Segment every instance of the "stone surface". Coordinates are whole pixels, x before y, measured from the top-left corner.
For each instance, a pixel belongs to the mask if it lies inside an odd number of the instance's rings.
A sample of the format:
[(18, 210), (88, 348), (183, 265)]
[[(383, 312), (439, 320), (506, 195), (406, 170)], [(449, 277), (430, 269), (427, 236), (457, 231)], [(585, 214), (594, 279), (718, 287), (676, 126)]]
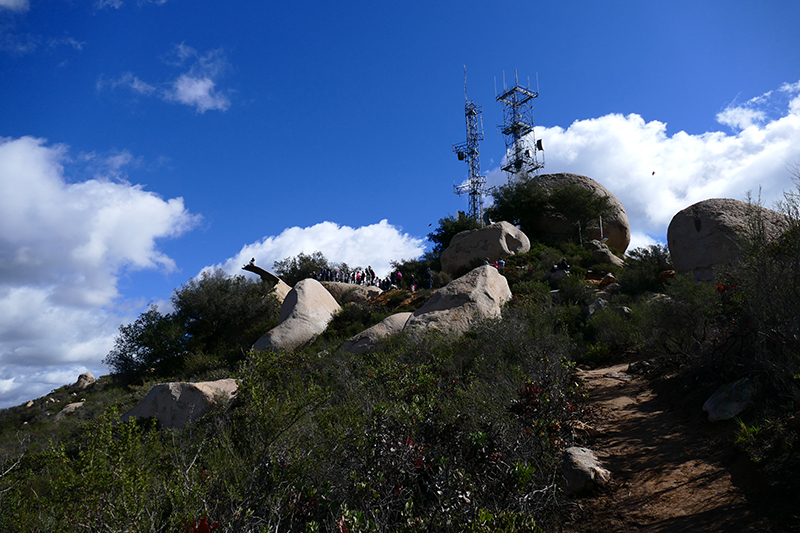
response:
[(278, 280), (272, 291), (272, 292), (281, 304), (282, 304), (286, 297), (292, 289), (289, 285), (282, 280)]
[(217, 381), (193, 383), (183, 382), (164, 383), (155, 385), (140, 403), (122, 415), (121, 419), (126, 422), (130, 417), (143, 418), (156, 418), (164, 429), (183, 429), (188, 424), (205, 415), (216, 403), (218, 399), (231, 400), (239, 388), (235, 379), (223, 379)]
[(347, 303), (366, 303), (374, 297), (384, 292), (379, 287), (373, 286), (366, 286), (347, 283), (322, 281), (321, 283), (331, 294), (340, 305)]
[(752, 209), (758, 210), (763, 216), (765, 230), (770, 239), (779, 236), (784, 230), (783, 216), (772, 210), (750, 205), (739, 200), (718, 198), (701, 201), (686, 208), (675, 215), (669, 225), (667, 234), (668, 246), (675, 270), (679, 273), (694, 273), (696, 279), (709, 280), (713, 278), (713, 268), (742, 258), (739, 241), (741, 236), (746, 235), (748, 215)]
[(252, 348), (256, 350), (265, 350), (270, 348), (294, 350), (312, 341), (325, 330), (336, 312), (342, 309), (331, 294), (320, 282), (312, 279), (306, 279), (297, 283), (287, 296), (281, 306), (279, 324), (260, 338)]
[[(589, 189), (601, 196), (608, 196), (610, 203), (614, 210), (612, 215), (603, 219), (603, 237), (608, 239), (607, 244), (620, 253), (624, 253), (630, 243), (631, 233), (628, 218), (623, 205), (618, 198), (601, 184), (593, 179), (586, 176), (567, 173), (544, 174), (534, 179), (536, 183), (549, 192), (570, 185), (575, 185)], [(562, 216), (554, 216), (543, 213), (535, 221), (536, 228), (545, 239), (562, 240), (572, 239), (576, 233), (574, 228)], [(599, 228), (589, 229), (590, 239), (601, 239)]]
[(564, 479), (564, 487), (567, 493), (577, 493), (605, 485), (611, 478), (611, 472), (604, 467), (593, 451), (587, 448), (579, 447), (569, 447), (564, 453), (562, 460), (562, 472)]
[(476, 268), (465, 275), (451, 282), (431, 296), (429, 300), (408, 319), (403, 331), (414, 332), (435, 329), (451, 333), (462, 334), (469, 330), (476, 321), (488, 318), (495, 318), (501, 316), (501, 308), (512, 296), (506, 278), (499, 273), (497, 269), (489, 265), (484, 265)]
[(738, 415), (751, 405), (754, 396), (755, 382), (747, 377), (742, 379), (722, 386), (707, 400), (703, 406), (703, 411), (707, 412), (709, 421), (714, 422), (731, 419)]
[(58, 421), (62, 419), (67, 415), (73, 412), (78, 409), (84, 405), (84, 401), (79, 401), (81, 402), (76, 402), (68, 404), (54, 417), (54, 421)]
[(453, 237), (448, 247), (442, 252), (441, 259), (442, 270), (452, 276), (462, 269), (476, 266), (486, 260), (492, 263), (503, 257), (517, 253), (523, 253), (530, 250), (530, 240), (522, 231), (505, 221), (501, 221), (479, 229), (460, 232)]
[(585, 243), (582, 245), (592, 253), (593, 260), (598, 263), (615, 265), (622, 268), (625, 264), (623, 260), (612, 253), (607, 245), (597, 240), (592, 240)]
[(92, 373), (87, 372), (80, 374), (74, 386), (80, 389), (84, 389), (95, 383), (96, 379)]
[(392, 335), (402, 332), (405, 325), (412, 314), (411, 312), (404, 312), (391, 315), (379, 323), (356, 335), (344, 343), (339, 349), (343, 351), (360, 355), (368, 352), (381, 340)]

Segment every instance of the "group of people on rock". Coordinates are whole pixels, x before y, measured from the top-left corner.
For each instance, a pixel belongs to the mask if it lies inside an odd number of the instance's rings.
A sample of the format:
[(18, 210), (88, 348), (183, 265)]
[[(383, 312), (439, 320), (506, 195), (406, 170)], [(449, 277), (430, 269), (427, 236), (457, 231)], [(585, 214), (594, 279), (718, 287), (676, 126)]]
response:
[(379, 280), (371, 266), (369, 266), (362, 271), (360, 268), (350, 271), (344, 270), (323, 268), (317, 276), (317, 281), (328, 281), (370, 286), (373, 285), (377, 286)]
[[(323, 268), (316, 276), (317, 281), (325, 281), (345, 283), (367, 286), (376, 286), (384, 290), (402, 289), (404, 288), (413, 292), (420, 288), (415, 278), (414, 274), (409, 273), (405, 277), (399, 269), (391, 271), (389, 275), (384, 278), (379, 278), (370, 265), (366, 269), (362, 270), (358, 268), (352, 271), (344, 270)], [(429, 289), (433, 289), (433, 273), (429, 267), (426, 272), (423, 286)]]

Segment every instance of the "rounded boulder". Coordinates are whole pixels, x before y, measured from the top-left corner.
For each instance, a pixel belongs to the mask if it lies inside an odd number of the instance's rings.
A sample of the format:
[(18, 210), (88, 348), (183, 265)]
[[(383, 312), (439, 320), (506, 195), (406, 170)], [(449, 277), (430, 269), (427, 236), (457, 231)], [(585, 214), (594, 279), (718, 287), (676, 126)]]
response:
[[(586, 176), (568, 173), (544, 174), (533, 179), (536, 184), (544, 189), (549, 193), (553, 191), (570, 185), (579, 186), (592, 191), (598, 196), (607, 196), (613, 211), (610, 216), (603, 218), (602, 231), (602, 237), (607, 239), (606, 244), (620, 253), (624, 253), (630, 244), (631, 234), (629, 221), (624, 207), (621, 202), (611, 191), (595, 180)], [(549, 240), (569, 240), (575, 235), (575, 229), (563, 216), (556, 214), (541, 213), (535, 217), (535, 224), (538, 234)], [(588, 229), (589, 239), (601, 240), (601, 231), (599, 227)]]

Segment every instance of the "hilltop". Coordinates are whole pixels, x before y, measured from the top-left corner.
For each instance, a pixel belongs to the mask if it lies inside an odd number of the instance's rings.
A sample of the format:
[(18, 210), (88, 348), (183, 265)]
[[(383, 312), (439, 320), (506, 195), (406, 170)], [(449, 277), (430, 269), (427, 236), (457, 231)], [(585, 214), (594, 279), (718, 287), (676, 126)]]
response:
[[(710, 282), (673, 271), (669, 250), (657, 245), (623, 254), (597, 244), (582, 246), (568, 240), (530, 243), (495, 266), (454, 265), (452, 274), (435, 269), (432, 289), (407, 290), (412, 274), (420, 281), (435, 257), (395, 264), (404, 275), (400, 287), (372, 296), (363, 291), (342, 289), (322, 330), (294, 348), (247, 349), (279, 322), (275, 284), (212, 273), (188, 283), (174, 294), (175, 312), (165, 315), (152, 308), (122, 331), (108, 360), (115, 372), (91, 384), (65, 386), (38, 400), (0, 412), (0, 528), (9, 531), (509, 531), (731, 530), (789, 531), (796, 526), (798, 360), (794, 332), (799, 299), (795, 284), (800, 232), (790, 229), (776, 236), (752, 233), (736, 264), (717, 264)], [(433, 327), (384, 336), (360, 354), (341, 349), (349, 338), (394, 316), (466, 303), (471, 298), (451, 291), (467, 278), (480, 285), (487, 276), (500, 282), (502, 310), (478, 320), (450, 320)], [(159, 418), (120, 419), (160, 382), (206, 382), (233, 377), (239, 388), (233, 397), (214, 396), (209, 412), (179, 430)], [(283, 262), (295, 289), (284, 297), (295, 306), (298, 287), (320, 285), (303, 274), (307, 257)], [(583, 476), (565, 469), (565, 455), (583, 447), (600, 460)], [(732, 382), (747, 395), (717, 412), (709, 399)], [(483, 246), (479, 232), (451, 240), (463, 249), (471, 239)], [(518, 236), (499, 239), (506, 244), (524, 240)]]

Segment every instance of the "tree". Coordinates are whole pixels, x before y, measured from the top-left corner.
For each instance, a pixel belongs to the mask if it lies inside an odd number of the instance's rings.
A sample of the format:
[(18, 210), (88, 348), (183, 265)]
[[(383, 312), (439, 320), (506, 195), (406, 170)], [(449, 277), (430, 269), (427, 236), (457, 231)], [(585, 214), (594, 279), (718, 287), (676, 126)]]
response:
[(230, 277), (223, 270), (218, 269), (212, 272), (204, 272), (197, 278), (192, 279), (174, 293), (171, 300), (175, 309), (174, 318), (187, 335), (187, 351), (216, 355), (219, 359), (232, 362), (241, 358), (243, 352), (276, 323), (279, 310), (278, 302), (272, 294), (272, 286), (259, 280), (250, 280), (240, 275)]
[(288, 257), (282, 260), (274, 262), (273, 268), (278, 276), (286, 283), (291, 286), (304, 279), (315, 277), (323, 268), (328, 269), (335, 268), (336, 265), (330, 264), (323, 254), (318, 250), (309, 255), (301, 253), (294, 257)]
[(597, 225), (600, 217), (608, 217), (613, 214), (614, 210), (607, 195), (598, 195), (595, 191), (576, 185), (571, 184), (554, 190), (549, 194), (548, 203), (554, 212), (562, 215), (574, 228), (582, 240), (588, 236), (588, 229)]
[(548, 194), (544, 189), (536, 184), (534, 179), (521, 182), (515, 182), (497, 187), (492, 193), (493, 199), (493, 204), (487, 211), (488, 216), (493, 220), (503, 220), (519, 227), (529, 238), (535, 235), (535, 224), (536, 218), (546, 207), (548, 203)]
[(422, 259), (426, 261), (434, 261), (437, 267), (436, 270), (440, 270), (440, 260), (442, 252), (448, 247), (453, 237), (457, 234), (463, 231), (478, 229), (481, 227), (480, 222), (472, 218), (464, 216), (456, 217), (449, 215), (447, 217), (440, 219), (437, 229), (427, 235), (429, 241), (434, 242), (434, 249)]
[(600, 217), (607, 217), (613, 214), (614, 209), (608, 196), (601, 196), (590, 189), (570, 184), (549, 192), (538, 184), (536, 179), (511, 183), (498, 187), (493, 193), (494, 205), (486, 211), (492, 220), (504, 220), (519, 227), (530, 238), (535, 238), (546, 229), (541, 227), (542, 214), (562, 216), (575, 230), (576, 237), (585, 238), (588, 230), (595, 225)]
[(150, 306), (147, 311), (141, 314), (133, 323), (121, 326), (119, 334), (116, 338), (114, 347), (102, 362), (111, 368), (113, 374), (121, 375), (129, 379), (137, 379), (152, 369), (159, 374), (168, 374), (180, 367), (181, 361), (186, 350), (186, 339), (183, 330), (175, 320), (173, 314), (162, 315), (155, 306)]
[(113, 348), (103, 362), (111, 367), (112, 373), (131, 380), (138, 379), (152, 370), (159, 377), (174, 377), (184, 370), (190, 358), (202, 355), (206, 367), (222, 364), (230, 365), (239, 360), (257, 339), (277, 323), (279, 308), (277, 300), (271, 292), (271, 284), (258, 281), (252, 281), (242, 276), (229, 276), (219, 269), (212, 272), (205, 272), (175, 291), (171, 300), (175, 309), (174, 313), (162, 314), (153, 305), (132, 323), (121, 326)]

